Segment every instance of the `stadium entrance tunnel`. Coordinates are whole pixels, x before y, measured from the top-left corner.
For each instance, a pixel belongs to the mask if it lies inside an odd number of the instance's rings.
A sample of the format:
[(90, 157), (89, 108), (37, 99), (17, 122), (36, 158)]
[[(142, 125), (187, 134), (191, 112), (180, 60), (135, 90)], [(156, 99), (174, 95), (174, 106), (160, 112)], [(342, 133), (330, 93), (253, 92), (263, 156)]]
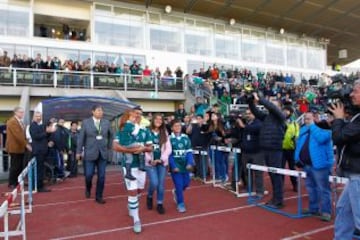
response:
[(43, 114), (43, 121), (46, 122), (52, 118), (63, 119), (67, 121), (80, 121), (84, 119), (92, 116), (92, 110), (91, 110), (94, 105), (101, 105), (104, 110), (104, 118), (111, 121), (121, 115), (125, 111), (137, 107), (138, 105), (129, 101), (124, 100), (115, 98), (100, 97), (94, 96), (73, 96), (71, 97), (62, 97), (56, 98), (46, 99), (38, 103), (34, 110)]

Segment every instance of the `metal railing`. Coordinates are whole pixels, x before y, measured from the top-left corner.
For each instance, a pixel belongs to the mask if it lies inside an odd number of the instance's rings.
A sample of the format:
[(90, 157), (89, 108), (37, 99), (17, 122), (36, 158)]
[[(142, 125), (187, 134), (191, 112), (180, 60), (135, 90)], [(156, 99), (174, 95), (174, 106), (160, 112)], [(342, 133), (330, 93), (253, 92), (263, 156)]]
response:
[(0, 67), (0, 85), (17, 86), (30, 86), (43, 87), (66, 88), (104, 89), (123, 90), (125, 91), (130, 90), (150, 91), (155, 92), (163, 91), (184, 92), (184, 82), (182, 78), (168, 77), (160, 77), (139, 75), (93, 72), (79, 71), (51, 70), (42, 69), (20, 68), (8, 68)]

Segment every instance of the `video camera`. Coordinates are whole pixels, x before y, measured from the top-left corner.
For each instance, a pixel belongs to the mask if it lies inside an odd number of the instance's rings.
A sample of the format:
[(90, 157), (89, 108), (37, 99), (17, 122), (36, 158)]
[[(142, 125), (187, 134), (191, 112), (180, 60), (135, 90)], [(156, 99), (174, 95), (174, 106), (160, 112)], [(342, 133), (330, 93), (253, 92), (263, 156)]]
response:
[(351, 115), (356, 111), (355, 107), (352, 103), (350, 95), (352, 91), (352, 85), (348, 83), (347, 78), (341, 75), (339, 76), (337, 75), (332, 78), (332, 84), (328, 86), (327, 91), (327, 96), (328, 98), (327, 103), (327, 107), (331, 106), (331, 104), (336, 104), (340, 102), (344, 105), (344, 107), (345, 111)]
[(238, 119), (241, 119), (245, 124), (247, 121), (247, 120), (245, 116), (244, 112), (238, 111), (234, 111), (234, 110), (230, 112), (228, 116), (226, 116), (224, 120), (230, 124), (230, 125), (234, 125)]

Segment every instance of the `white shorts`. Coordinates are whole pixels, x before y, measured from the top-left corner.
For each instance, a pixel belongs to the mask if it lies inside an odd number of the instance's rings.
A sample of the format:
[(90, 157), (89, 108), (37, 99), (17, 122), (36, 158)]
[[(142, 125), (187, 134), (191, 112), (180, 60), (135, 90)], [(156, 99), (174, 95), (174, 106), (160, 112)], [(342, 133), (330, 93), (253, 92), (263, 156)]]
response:
[[(132, 175), (137, 179), (135, 180), (130, 180), (126, 178), (124, 178), (127, 190), (133, 190), (144, 189), (146, 180), (146, 172), (144, 171), (142, 171), (137, 168), (131, 168), (131, 171)], [(123, 173), (126, 174), (126, 170), (123, 166)]]

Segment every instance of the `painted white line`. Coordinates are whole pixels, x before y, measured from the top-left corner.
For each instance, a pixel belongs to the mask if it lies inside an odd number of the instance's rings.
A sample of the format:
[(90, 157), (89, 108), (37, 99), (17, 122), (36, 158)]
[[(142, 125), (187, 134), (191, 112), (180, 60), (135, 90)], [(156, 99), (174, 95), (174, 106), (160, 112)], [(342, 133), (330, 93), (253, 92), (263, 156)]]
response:
[[(85, 185), (83, 184), (82, 186), (70, 187), (57, 188), (55, 187), (56, 188), (51, 188), (51, 186), (48, 187), (50, 187), (52, 191), (61, 191), (65, 190), (80, 189), (85, 189)], [(115, 183), (111, 183), (105, 184), (105, 188), (106, 186), (117, 185), (124, 184), (124, 181), (120, 181), (122, 182)]]
[[(142, 226), (150, 226), (163, 224), (177, 222), (192, 219), (219, 214), (238, 211), (240, 210), (258, 207), (255, 205), (245, 205), (243, 206), (237, 207), (219, 210), (208, 212), (181, 217), (174, 218), (161, 221), (152, 222), (148, 223), (142, 224)], [(127, 226), (125, 227), (117, 228), (87, 233), (69, 236), (64, 237), (54, 238), (51, 240), (63, 240), (80, 238), (93, 236), (105, 234), (127, 230), (129, 230), (133, 228), (133, 226)], [(285, 198), (285, 200), (289, 200), (292, 199), (297, 198), (297, 196), (293, 196), (291, 197)], [(306, 194), (305, 194), (301, 196), (303, 197), (308, 195)]]
[[(175, 222), (198, 218), (212, 215), (224, 213), (237, 211), (243, 209), (255, 207), (251, 205), (247, 205), (245, 206), (237, 207), (209, 212), (182, 217), (174, 218), (161, 221), (154, 222), (142, 224), (142, 226), (150, 226), (162, 224)], [(133, 226), (128, 226), (126, 227), (111, 229), (100, 231), (95, 232), (76, 235), (64, 237), (56, 238), (52, 239), (54, 240), (62, 240), (73, 239), (98, 235), (104, 234), (121, 231), (128, 230), (133, 228)]]
[(305, 232), (300, 234), (298, 234), (294, 236), (284, 238), (281, 240), (292, 240), (306, 237), (307, 236), (315, 234), (321, 232), (331, 229), (335, 226), (333, 225), (329, 225), (331, 226), (328, 226), (312, 230), (312, 231)]
[[(82, 200), (78, 200), (66, 201), (58, 202), (39, 204), (34, 204), (33, 206), (34, 208), (41, 207), (55, 206), (60, 205), (75, 204), (88, 201), (94, 201), (94, 199), (80, 199)], [(127, 193), (126, 195), (122, 194), (124, 195), (117, 195), (105, 197), (104, 199), (112, 199), (123, 198), (128, 197)], [(198, 185), (200, 186), (196, 186), (190, 187), (186, 190), (191, 190), (206, 187), (211, 187), (208, 185)], [(172, 191), (172, 189), (167, 189), (166, 192), (168, 192)], [(146, 195), (146, 193), (141, 194), (144, 195)]]

